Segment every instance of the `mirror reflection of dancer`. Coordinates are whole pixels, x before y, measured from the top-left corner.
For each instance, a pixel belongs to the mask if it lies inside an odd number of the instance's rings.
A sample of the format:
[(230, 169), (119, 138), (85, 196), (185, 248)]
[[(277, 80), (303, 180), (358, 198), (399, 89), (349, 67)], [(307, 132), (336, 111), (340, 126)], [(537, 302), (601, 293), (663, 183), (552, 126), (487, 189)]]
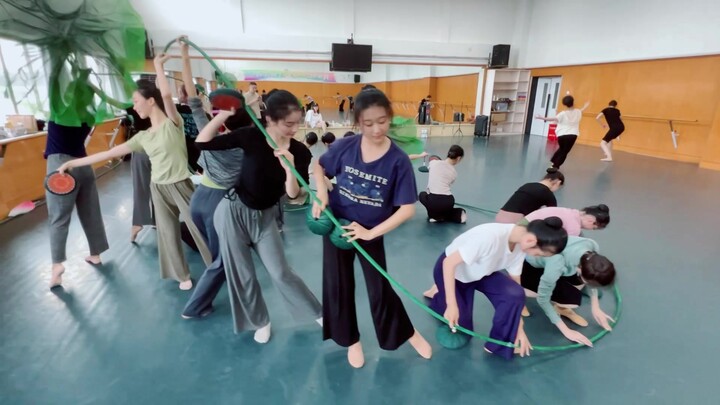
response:
[[(600, 146), (605, 154), (605, 158), (601, 159), (601, 161), (611, 162), (613, 160), (612, 155), (612, 141), (620, 136), (624, 132), (625, 128), (624, 124), (621, 118), (621, 114), (619, 109), (617, 109), (617, 100), (611, 100), (606, 108), (601, 111), (595, 119), (603, 126), (601, 127), (608, 129), (608, 131), (601, 141)], [(605, 117), (606, 124), (602, 124), (601, 117)]]

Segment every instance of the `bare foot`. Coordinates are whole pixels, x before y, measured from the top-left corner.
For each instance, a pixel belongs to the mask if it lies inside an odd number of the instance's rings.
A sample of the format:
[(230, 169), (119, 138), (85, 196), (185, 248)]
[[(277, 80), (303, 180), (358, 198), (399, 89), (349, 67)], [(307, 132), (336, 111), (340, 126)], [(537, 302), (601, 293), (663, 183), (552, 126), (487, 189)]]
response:
[(86, 256), (85, 261), (88, 263), (94, 265), (101, 265), (102, 263), (101, 259), (99, 255), (91, 255), (87, 257)]
[(192, 289), (193, 285), (192, 280), (190, 279), (187, 280), (182, 282), (180, 282), (179, 287), (182, 290), (188, 290)]
[(263, 344), (267, 343), (270, 339), (271, 335), (271, 323), (266, 324), (268, 325), (262, 327), (255, 332), (254, 336), (254, 340), (259, 343)]
[(467, 212), (463, 210), (463, 213), (461, 215), (461, 224), (465, 224), (467, 220)]
[(433, 284), (433, 286), (428, 290), (423, 293), (423, 296), (427, 298), (432, 299), (439, 291), (437, 285)]
[(358, 340), (358, 342), (348, 347), (348, 360), (351, 366), (355, 368), (359, 368), (363, 367), (365, 360), (361, 344)]
[(524, 306), (521, 313), (522, 317), (529, 317), (531, 315), (527, 307), (525, 306)]
[(138, 234), (143, 228), (143, 226), (135, 225), (133, 225), (131, 229), (131, 237), (130, 239), (131, 243), (135, 242)]
[(52, 273), (49, 285), (50, 289), (61, 286), (62, 282), (62, 276), (65, 271), (65, 269), (63, 265), (59, 263), (52, 264)]
[(426, 359), (430, 359), (432, 356), (432, 349), (428, 342), (424, 338), (416, 329), (414, 334), (409, 340), (410, 343), (420, 356)]

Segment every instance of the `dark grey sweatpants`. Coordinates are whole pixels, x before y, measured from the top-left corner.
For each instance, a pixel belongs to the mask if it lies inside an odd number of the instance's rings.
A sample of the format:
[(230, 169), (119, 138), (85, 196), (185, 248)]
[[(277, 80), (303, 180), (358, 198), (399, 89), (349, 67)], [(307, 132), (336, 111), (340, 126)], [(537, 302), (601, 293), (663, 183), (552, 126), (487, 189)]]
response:
[[(76, 180), (76, 187), (72, 192), (66, 195), (59, 196), (46, 191), (46, 200), (50, 229), (51, 258), (53, 263), (61, 263), (66, 261), (66, 244), (73, 207), (77, 207), (77, 213), (89, 245), (90, 255), (98, 255), (105, 251), (109, 248), (101, 212), (99, 198), (96, 186), (94, 170), (91, 166), (85, 166), (72, 169), (71, 174)], [(64, 163), (76, 158), (65, 154), (52, 154), (47, 157), (47, 173), (55, 171)]]

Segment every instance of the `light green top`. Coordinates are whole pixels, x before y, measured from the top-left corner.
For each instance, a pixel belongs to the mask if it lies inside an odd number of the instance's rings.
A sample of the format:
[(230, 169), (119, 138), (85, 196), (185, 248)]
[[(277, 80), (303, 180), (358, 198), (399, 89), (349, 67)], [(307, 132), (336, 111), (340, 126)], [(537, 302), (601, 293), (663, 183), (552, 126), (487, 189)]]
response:
[(200, 183), (205, 186), (211, 188), (216, 189), (225, 190), (226, 188), (219, 185), (211, 180), (207, 175), (203, 174)]
[[(554, 325), (560, 320), (560, 316), (556, 313), (550, 300), (554, 289), (559, 278), (565, 276), (573, 276), (577, 273), (581, 257), (588, 252), (594, 252), (599, 253), (599, 245), (593, 240), (586, 238), (574, 236), (569, 236), (567, 245), (561, 254), (554, 255), (549, 257), (537, 257), (527, 256), (526, 261), (535, 268), (544, 268), (537, 291), (538, 295), (537, 300), (538, 304)], [(590, 289), (591, 297), (598, 292), (594, 289)]]
[(170, 119), (166, 119), (156, 130), (151, 129), (140, 132), (124, 144), (134, 151), (143, 151), (148, 155), (152, 165), (151, 174), (152, 182), (158, 184), (173, 184), (188, 179), (191, 175), (187, 162), (188, 158), (182, 121), (177, 127)]

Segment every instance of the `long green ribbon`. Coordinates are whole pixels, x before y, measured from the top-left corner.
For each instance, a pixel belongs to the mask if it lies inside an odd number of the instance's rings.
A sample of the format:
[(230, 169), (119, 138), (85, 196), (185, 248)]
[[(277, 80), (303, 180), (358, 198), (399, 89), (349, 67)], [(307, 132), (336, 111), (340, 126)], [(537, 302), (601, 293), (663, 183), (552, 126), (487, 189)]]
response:
[[(394, 279), (354, 240), (352, 245), (380, 274), (388, 280), (390, 284), (411, 300), (416, 305), (441, 322), (448, 324), (447, 320), (440, 314), (434, 311), (417, 298), (409, 291)], [(513, 343), (499, 340), (469, 330), (458, 325), (456, 329), (470, 336), (505, 347), (514, 348), (518, 347)], [(300, 183), (309, 193), (311, 200), (320, 204), (321, 201), (295, 168), (283, 155), (283, 160)], [(269, 143), (274, 149), (278, 149), (277, 145), (257, 118), (251, 108), (246, 104), (245, 108), (255, 125), (264, 135)], [(533, 346), (534, 351), (545, 352), (559, 351), (584, 347), (584, 344), (576, 343), (559, 346)], [(621, 315), (622, 305), (622, 298), (617, 286), (613, 287), (616, 303), (616, 309), (612, 326), (616, 325)], [(188, 45), (193, 47), (204, 56), (218, 72), (219, 76), (223, 78), (223, 74), (208, 55), (191, 42), (187, 41)], [(322, 211), (336, 227), (343, 227), (328, 208)], [(456, 205), (485, 213), (496, 213), (493, 211), (467, 205), (455, 204)], [(594, 343), (606, 335), (610, 331), (602, 330), (589, 340)], [(166, 48), (167, 50), (174, 41), (171, 41)]]

